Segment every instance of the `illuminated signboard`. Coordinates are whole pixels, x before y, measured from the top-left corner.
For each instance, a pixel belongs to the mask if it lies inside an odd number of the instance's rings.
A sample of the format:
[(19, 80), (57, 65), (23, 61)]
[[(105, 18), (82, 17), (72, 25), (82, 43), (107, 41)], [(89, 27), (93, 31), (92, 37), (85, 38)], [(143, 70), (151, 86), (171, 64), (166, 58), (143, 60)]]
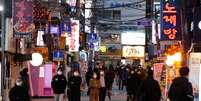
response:
[(144, 51), (144, 46), (123, 46), (123, 52), (122, 50), (123, 54), (123, 57), (132, 58), (141, 58), (145, 56)]
[(123, 32), (121, 35), (121, 44), (128, 45), (145, 45), (145, 34), (144, 30), (140, 31), (133, 31)]
[(72, 52), (78, 52), (79, 50), (79, 45), (80, 47), (79, 42), (79, 20), (72, 20), (71, 23), (71, 33), (68, 38), (67, 41), (67, 45), (69, 45), (69, 51)]
[(180, 5), (179, 7), (180, 3), (179, 0), (161, 0), (161, 41), (166, 41), (177, 40), (181, 40), (182, 36), (181, 35), (181, 26)]

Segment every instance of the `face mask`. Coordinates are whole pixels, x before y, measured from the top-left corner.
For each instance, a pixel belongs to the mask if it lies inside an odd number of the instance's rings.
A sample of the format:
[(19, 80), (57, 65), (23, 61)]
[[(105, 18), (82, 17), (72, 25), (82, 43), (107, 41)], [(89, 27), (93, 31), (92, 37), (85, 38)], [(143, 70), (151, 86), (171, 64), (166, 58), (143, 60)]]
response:
[(134, 74), (134, 71), (131, 71), (131, 74)]
[(62, 75), (62, 72), (60, 71), (57, 72), (58, 75)]
[(16, 82), (17, 87), (18, 86), (21, 86), (22, 84), (22, 82)]
[(105, 72), (101, 71), (100, 74), (103, 75), (104, 73)]
[(74, 72), (74, 76), (78, 76), (80, 74), (78, 72)]

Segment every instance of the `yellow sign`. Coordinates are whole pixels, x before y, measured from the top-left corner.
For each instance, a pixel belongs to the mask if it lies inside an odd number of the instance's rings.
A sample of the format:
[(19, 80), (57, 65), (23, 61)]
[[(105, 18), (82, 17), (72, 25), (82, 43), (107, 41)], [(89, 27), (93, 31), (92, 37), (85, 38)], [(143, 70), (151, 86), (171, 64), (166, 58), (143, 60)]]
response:
[(107, 47), (105, 46), (100, 46), (100, 51), (104, 53), (107, 51)]
[(144, 50), (145, 52), (144, 46), (123, 46), (123, 57), (136, 58), (141, 58), (145, 56)]

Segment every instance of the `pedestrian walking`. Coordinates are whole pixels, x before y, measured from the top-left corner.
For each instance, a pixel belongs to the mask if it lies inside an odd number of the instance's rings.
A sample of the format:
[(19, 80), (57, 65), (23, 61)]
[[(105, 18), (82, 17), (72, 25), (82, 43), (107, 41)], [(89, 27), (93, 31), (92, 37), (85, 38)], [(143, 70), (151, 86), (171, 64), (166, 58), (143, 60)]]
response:
[[(159, 84), (155, 79), (154, 81), (153, 74), (153, 70), (149, 69), (147, 75), (145, 70), (142, 70), (141, 74), (143, 74), (141, 75), (145, 77), (142, 77), (142, 79), (139, 89), (140, 87), (138, 94), (139, 94), (138, 99), (137, 101), (160, 101), (161, 97), (161, 92)], [(183, 100), (179, 100), (177, 101), (181, 101)]]
[(99, 99), (99, 91), (100, 85), (101, 87), (100, 81), (97, 77), (97, 75), (94, 71), (93, 76), (93, 77), (90, 81), (90, 85), (89, 83), (90, 89), (90, 99), (89, 97), (90, 101), (98, 101)]
[(69, 97), (69, 101), (80, 101), (81, 99), (80, 100), (81, 95), (81, 91), (80, 88), (82, 81), (80, 74), (78, 70), (76, 70), (73, 72), (73, 76), (70, 77), (68, 81), (68, 93), (70, 94)]
[(52, 87), (54, 93), (54, 97), (55, 101), (64, 101), (64, 93), (67, 85), (67, 81), (65, 76), (64, 76), (62, 68), (58, 68), (57, 73), (53, 78), (51, 83), (51, 87)]
[(90, 89), (89, 85), (90, 81), (91, 80), (93, 75), (91, 74), (93, 73), (91, 69), (88, 69), (88, 70), (85, 76), (88, 89), (87, 91), (87, 95), (91, 94), (90, 93)]
[(137, 75), (137, 70), (136, 72), (133, 68), (129, 73), (129, 75), (127, 81), (127, 86), (126, 84), (127, 88), (127, 92), (128, 96), (127, 97), (127, 101), (135, 101), (135, 100), (137, 96), (137, 90), (140, 86), (140, 79), (138, 73)]
[(30, 101), (30, 97), (28, 91), (28, 90), (24, 85), (23, 87), (23, 82), (20, 78), (16, 80), (16, 83), (14, 87), (10, 89), (12, 90), (9, 91), (9, 97), (10, 101)]
[(121, 81), (122, 79), (121, 83), (120, 87), (122, 88), (120, 88), (122, 91), (125, 86), (126, 88), (126, 83), (128, 78), (128, 74), (129, 70), (128, 65), (124, 68), (123, 69), (121, 75)]
[(189, 81), (188, 78), (189, 72), (189, 68), (187, 67), (182, 67), (181, 69), (180, 67), (179, 74), (180, 72), (180, 77), (175, 78), (172, 83), (169, 90), (168, 95), (168, 96), (170, 100), (171, 101), (193, 101), (194, 97), (193, 96), (193, 92), (192, 85)]
[(100, 82), (99, 95), (99, 101), (105, 101), (107, 89), (106, 88), (105, 74), (105, 71), (104, 70), (100, 70)]
[(111, 100), (111, 98), (112, 88), (115, 76), (115, 72), (113, 66), (111, 65), (110, 64), (109, 69), (106, 73), (106, 78), (105, 83), (106, 81), (107, 94), (110, 100)]

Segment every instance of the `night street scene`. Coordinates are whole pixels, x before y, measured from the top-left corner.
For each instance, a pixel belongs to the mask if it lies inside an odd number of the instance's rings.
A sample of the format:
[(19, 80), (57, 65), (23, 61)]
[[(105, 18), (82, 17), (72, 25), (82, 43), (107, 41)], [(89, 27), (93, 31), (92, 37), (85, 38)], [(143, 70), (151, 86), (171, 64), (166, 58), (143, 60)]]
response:
[(0, 101), (200, 101), (201, 90), (201, 0), (0, 0), (0, 89)]

